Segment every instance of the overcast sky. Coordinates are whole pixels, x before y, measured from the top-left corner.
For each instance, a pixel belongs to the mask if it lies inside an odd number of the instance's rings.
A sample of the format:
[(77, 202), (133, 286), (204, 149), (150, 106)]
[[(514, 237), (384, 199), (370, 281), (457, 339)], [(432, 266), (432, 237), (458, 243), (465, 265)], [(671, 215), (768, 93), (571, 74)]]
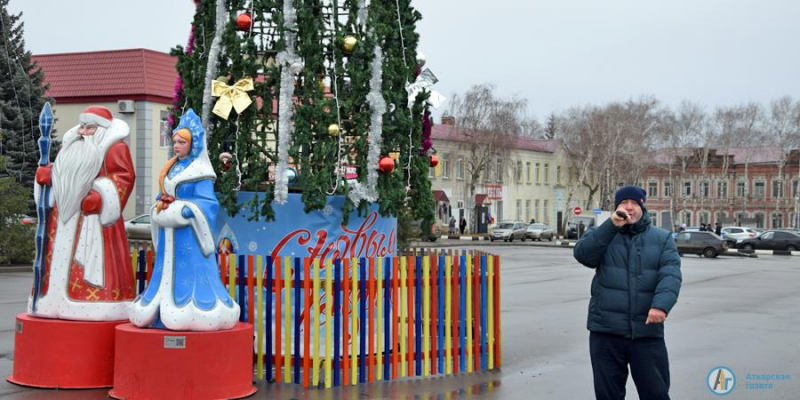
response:
[[(549, 113), (563, 111), (575, 105), (602, 104), (651, 94), (671, 107), (687, 99), (711, 107), (755, 101), (763, 104), (784, 95), (800, 98), (800, 34), (797, 19), (800, 14), (800, 0), (490, 0), (419, 0), (413, 4), (424, 16), (417, 28), (421, 35), (419, 50), (427, 55), (427, 65), (441, 80), (434, 88), (449, 97), (479, 83), (494, 83), (501, 96), (519, 95), (529, 101), (529, 113), (543, 121)], [(194, 10), (193, 0), (144, 0), (122, 1), (94, 0), (10, 0), (10, 12), (24, 12), (26, 48), (36, 54), (135, 48), (141, 47), (166, 52), (175, 45), (186, 43)]]

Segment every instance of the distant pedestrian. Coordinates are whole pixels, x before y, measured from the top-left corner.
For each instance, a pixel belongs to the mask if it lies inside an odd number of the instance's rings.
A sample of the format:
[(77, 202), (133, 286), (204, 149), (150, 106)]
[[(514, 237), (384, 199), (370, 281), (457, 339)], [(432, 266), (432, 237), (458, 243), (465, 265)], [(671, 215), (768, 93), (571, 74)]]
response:
[(459, 225), (460, 229), (460, 233), (463, 235), (465, 232), (467, 224), (466, 218), (462, 216), (460, 220), (460, 224)]
[(580, 239), (582, 237), (585, 230), (585, 226), (583, 222), (584, 221), (579, 221), (578, 228), (577, 226), (578, 234), (578, 239)]
[(720, 222), (717, 222), (716, 225), (715, 230), (715, 234), (719, 236), (721, 236), (722, 231), (721, 230), (721, 226)]
[(699, 229), (699, 231), (706, 231), (706, 227), (705, 223), (701, 223)]
[(449, 234), (456, 234), (456, 221), (454, 217), (452, 216), (451, 215), (448, 226), (449, 228)]

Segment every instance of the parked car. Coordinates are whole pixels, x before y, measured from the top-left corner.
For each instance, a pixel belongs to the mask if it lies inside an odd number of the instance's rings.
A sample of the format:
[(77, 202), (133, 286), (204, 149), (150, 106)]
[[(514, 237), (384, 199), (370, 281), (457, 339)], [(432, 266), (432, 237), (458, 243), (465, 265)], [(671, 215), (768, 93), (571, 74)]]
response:
[(786, 231), (770, 230), (772, 231), (766, 231), (759, 236), (752, 238), (742, 240), (737, 243), (737, 248), (748, 250), (782, 250), (795, 251), (800, 249), (800, 235)]
[(728, 247), (732, 248), (736, 247), (737, 242), (741, 240), (753, 238), (759, 235), (756, 230), (752, 228), (746, 227), (733, 227), (723, 227), (721, 230), (721, 237), (728, 242)]
[(578, 229), (578, 224), (583, 221), (584, 228), (583, 232), (585, 233), (590, 227), (594, 226), (595, 222), (595, 218), (588, 216), (573, 216), (570, 221), (568, 225), (567, 231), (565, 235), (567, 239), (578, 239), (579, 234)]
[(131, 219), (125, 222), (126, 233), (129, 240), (152, 240), (151, 235), (151, 229), (150, 214), (142, 214)]
[(703, 231), (686, 231), (678, 234), (675, 238), (679, 255), (688, 254), (692, 254), (703, 255), (704, 257), (713, 258), (727, 250), (727, 242), (713, 232)]
[(554, 236), (554, 231), (547, 224), (541, 223), (535, 223), (528, 226), (526, 230), (526, 238), (529, 238), (533, 240), (539, 240), (546, 239), (552, 241)]
[(526, 225), (518, 220), (513, 222), (501, 222), (493, 231), (490, 236), (491, 241), (503, 239), (502, 240), (512, 242), (515, 239), (520, 239), (524, 242), (526, 238)]

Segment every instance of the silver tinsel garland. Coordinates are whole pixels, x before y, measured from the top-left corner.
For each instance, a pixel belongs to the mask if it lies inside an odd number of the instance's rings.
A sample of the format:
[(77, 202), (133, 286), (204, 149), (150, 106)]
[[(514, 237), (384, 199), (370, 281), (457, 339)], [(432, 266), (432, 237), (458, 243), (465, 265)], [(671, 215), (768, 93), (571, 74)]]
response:
[(360, 182), (355, 182), (352, 186), (349, 197), (356, 206), (363, 200), (370, 202), (375, 202), (378, 198), (377, 190), (378, 168), (382, 143), (382, 132), (383, 114), (386, 112), (387, 106), (382, 94), (382, 64), (383, 58), (381, 46), (376, 45), (374, 51), (374, 57), (371, 64), (370, 93), (366, 96), (371, 109), (371, 116), (369, 138), (369, 146), (367, 158), (367, 184), (364, 185)]
[(277, 55), (277, 62), (282, 65), (280, 87), (278, 122), (278, 162), (274, 170), (275, 184), (275, 200), (280, 204), (285, 204), (288, 198), (288, 177), (286, 173), (289, 158), (288, 151), (291, 144), (291, 138), (293, 131), (292, 119), (293, 115), (294, 75), (300, 73), (303, 67), (302, 62), (295, 52), (296, 33), (297, 29), (296, 20), (296, 12), (293, 6), (293, 0), (284, 0), (283, 6), (284, 24), (285, 30), (284, 35), (286, 49)]
[(209, 122), (211, 107), (214, 103), (212, 96), (212, 80), (216, 78), (218, 56), (223, 47), (221, 42), (225, 24), (228, 19), (226, 0), (217, 0), (216, 7), (215, 33), (209, 50), (209, 54), (207, 64), (201, 114), (202, 125), (210, 135)]

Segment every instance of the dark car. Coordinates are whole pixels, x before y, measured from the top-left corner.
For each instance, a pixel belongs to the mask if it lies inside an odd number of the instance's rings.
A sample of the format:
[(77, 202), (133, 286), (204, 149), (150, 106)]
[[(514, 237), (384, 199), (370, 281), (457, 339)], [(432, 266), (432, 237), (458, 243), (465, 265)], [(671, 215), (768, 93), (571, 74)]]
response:
[(675, 238), (679, 254), (693, 254), (702, 255), (709, 258), (713, 258), (727, 250), (727, 242), (714, 233), (705, 231), (686, 231), (678, 234)]
[(772, 231), (767, 231), (756, 237), (742, 240), (737, 243), (737, 248), (747, 250), (782, 250), (795, 251), (800, 249), (800, 235), (788, 231), (770, 230)]
[(580, 222), (583, 222), (583, 234), (591, 227), (595, 225), (595, 218), (587, 216), (573, 216), (569, 224), (565, 235), (567, 239), (578, 239), (579, 234), (578, 230)]

